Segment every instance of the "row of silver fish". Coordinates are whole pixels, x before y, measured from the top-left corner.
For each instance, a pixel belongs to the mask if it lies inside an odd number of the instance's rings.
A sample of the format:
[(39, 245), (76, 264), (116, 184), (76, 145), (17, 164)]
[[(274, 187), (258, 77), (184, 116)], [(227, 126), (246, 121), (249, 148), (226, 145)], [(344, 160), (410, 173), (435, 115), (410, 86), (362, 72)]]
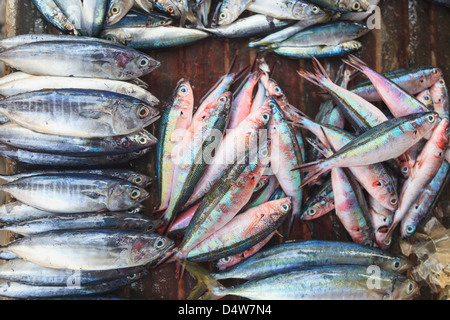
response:
[(174, 245), (171, 240), (156, 233), (162, 222), (146, 215), (142, 203), (151, 196), (145, 189), (154, 179), (134, 170), (116, 166), (125, 165), (149, 152), (158, 140), (145, 128), (158, 119), (159, 111), (156, 107), (160, 101), (144, 87), (138, 77), (150, 73), (160, 63), (141, 52), (91, 37), (39, 34), (2, 39), (1, 59), (16, 71), (0, 79), (2, 95), (1, 154), (19, 163), (27, 163), (27, 169), (0, 177), (7, 182), (0, 185), (0, 189), (13, 199), (0, 207), (1, 230), (12, 232), (15, 238), (0, 248), (0, 257), (9, 261), (0, 266), (0, 279), (1, 295), (10, 298), (25, 299), (100, 295), (121, 288), (142, 278), (148, 273), (148, 267)]
[[(354, 0), (350, 1), (311, 1), (299, 0), (293, 1), (279, 0), (268, 3), (262, 0), (254, 1), (242, 0), (225, 1), (216, 4), (211, 1), (191, 1), (157, 0), (149, 1), (111, 0), (93, 0), (86, 3), (74, 0), (68, 2), (49, 0), (41, 1), (37, 0), (33, 2), (49, 22), (64, 32), (79, 35), (99, 37), (137, 49), (146, 50), (186, 45), (213, 36), (223, 38), (243, 38), (260, 37), (249, 43), (248, 47), (257, 47), (262, 51), (271, 51), (281, 55), (293, 58), (329, 57), (342, 55), (360, 49), (362, 45), (356, 39), (368, 33), (372, 28), (367, 26), (365, 19), (373, 20), (373, 8), (377, 6), (379, 1)], [(84, 17), (97, 24), (93, 28), (85, 28)], [(174, 21), (180, 21), (180, 26), (172, 25)], [(105, 18), (96, 20), (94, 16)]]

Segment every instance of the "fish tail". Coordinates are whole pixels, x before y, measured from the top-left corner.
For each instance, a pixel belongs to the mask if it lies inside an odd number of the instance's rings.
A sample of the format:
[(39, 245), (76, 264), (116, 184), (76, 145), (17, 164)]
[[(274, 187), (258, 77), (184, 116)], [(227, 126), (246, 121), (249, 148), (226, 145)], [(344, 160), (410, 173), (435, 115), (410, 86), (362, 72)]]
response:
[(306, 177), (300, 186), (301, 187), (303, 187), (311, 182), (317, 177), (321, 175), (332, 168), (332, 166), (330, 162), (325, 159), (324, 159), (312, 162), (301, 165), (297, 168), (292, 169), (295, 170), (300, 170)]
[(305, 139), (319, 152), (323, 155), (323, 156), (328, 157), (333, 154), (331, 150), (326, 147), (318, 141), (315, 141), (308, 137)]
[[(186, 270), (196, 277), (198, 281), (197, 285), (193, 289), (189, 296), (188, 296), (187, 300), (195, 300), (193, 299), (206, 300), (219, 299), (226, 295), (220, 291), (225, 289), (225, 287), (212, 277), (209, 272), (197, 264), (186, 260), (185, 265)], [(202, 293), (206, 290), (206, 293)]]
[(360, 59), (353, 55), (349, 54), (348, 57), (348, 59), (342, 59), (343, 62), (357, 70), (363, 73), (367, 67), (367, 64)]

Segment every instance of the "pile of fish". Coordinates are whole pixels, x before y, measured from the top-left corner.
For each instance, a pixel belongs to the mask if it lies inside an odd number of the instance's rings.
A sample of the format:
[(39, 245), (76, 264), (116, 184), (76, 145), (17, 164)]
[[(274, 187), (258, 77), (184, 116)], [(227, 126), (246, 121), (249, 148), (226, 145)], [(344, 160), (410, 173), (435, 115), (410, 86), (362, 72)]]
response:
[(21, 163), (41, 167), (0, 177), (7, 182), (0, 186), (1, 190), (9, 194), (15, 200), (0, 206), (1, 229), (13, 232), (17, 239), (0, 248), (0, 258), (10, 260), (0, 266), (0, 279), (1, 295), (14, 298), (43, 298), (104, 293), (126, 285), (139, 279), (147, 273), (145, 268), (172, 247), (173, 241), (154, 232), (160, 225), (159, 220), (143, 215), (144, 207), (140, 204), (150, 196), (145, 189), (152, 181), (150, 177), (130, 169), (116, 167), (146, 154), (158, 141), (144, 128), (158, 119), (159, 110), (154, 107), (160, 102), (150, 92), (132, 82), (159, 66), (159, 62), (138, 51), (95, 38), (51, 35), (42, 34), (18, 36), (1, 40), (1, 59), (16, 71), (0, 79), (2, 125), (0, 125), (1, 155)]
[[(181, 241), (159, 262), (190, 261), (186, 267), (208, 283), (213, 284), (193, 262), (216, 261), (219, 269), (242, 265), (263, 247), (282, 229), (285, 237), (289, 237), (293, 225), (299, 221), (315, 219), (333, 210), (353, 241), (360, 246), (377, 247), (388, 252), (394, 230), (400, 223), (402, 238), (409, 238), (424, 220), (446, 184), (449, 165), (445, 157), (449, 144), (448, 95), (442, 73), (438, 68), (430, 67), (394, 71), (384, 75), (379, 74), (351, 54), (338, 75), (337, 84), (330, 80), (320, 63), (314, 58), (315, 72), (299, 71), (300, 75), (327, 91), (331, 97), (322, 106), (314, 121), (289, 103), (282, 90), (270, 76), (267, 64), (261, 59), (257, 70), (228, 71), (199, 102), (194, 112), (195, 101), (189, 80), (181, 79), (163, 112), (158, 138), (157, 167), (160, 202), (154, 213), (164, 222), (160, 230), (161, 234), (181, 234)], [(271, 279), (265, 288), (248, 288), (252, 292), (263, 292), (272, 298), (283, 285)], [(370, 79), (348, 90), (348, 84), (356, 69)], [(305, 152), (302, 128), (313, 134), (306, 139), (317, 152)], [(209, 288), (220, 296), (242, 292), (219, 288), (216, 284)], [(232, 84), (245, 74), (245, 78), (233, 92), (229, 91)], [(388, 110), (377, 108), (372, 101), (384, 101)], [(343, 268), (344, 277), (361, 272)], [(334, 264), (323, 270), (325, 274), (337, 270)], [(406, 292), (417, 292), (412, 284)], [(347, 124), (353, 127), (352, 131), (345, 130)], [(290, 284), (292, 279), (278, 280)], [(316, 274), (318, 268), (308, 272)], [(307, 202), (302, 200), (308, 193)]]
[[(195, 1), (189, 0), (176, 1), (172, 0), (86, 0), (82, 2), (78, 0), (65, 1), (57, 0), (32, 0), (38, 9), (49, 22), (63, 32), (87, 36), (100, 37), (138, 49), (152, 49), (186, 45), (213, 36), (224, 38), (242, 38), (263, 37), (258, 40), (249, 42), (249, 47), (257, 47), (262, 51), (270, 51), (293, 58), (302, 58), (338, 56), (361, 49), (361, 43), (355, 40), (374, 28), (367, 26), (365, 20), (373, 16), (373, 10), (379, 1), (354, 0), (348, 1), (310, 0), (298, 0), (294, 1), (280, 0), (267, 2), (263, 0), (228, 0), (218, 3), (208, 0)], [(172, 26), (173, 21), (179, 21), (179, 26)]]

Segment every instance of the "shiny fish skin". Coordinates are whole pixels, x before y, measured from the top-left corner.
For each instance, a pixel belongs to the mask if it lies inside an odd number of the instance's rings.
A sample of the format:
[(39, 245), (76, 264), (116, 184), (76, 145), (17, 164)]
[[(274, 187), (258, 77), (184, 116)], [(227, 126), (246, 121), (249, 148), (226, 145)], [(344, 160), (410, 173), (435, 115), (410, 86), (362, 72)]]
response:
[(173, 246), (173, 241), (155, 233), (145, 232), (92, 231), (86, 231), (49, 232), (22, 238), (12, 242), (2, 247), (1, 252), (11, 252), (23, 259), (45, 267), (79, 270), (107, 270), (147, 265), (153, 262)]
[(80, 89), (52, 89), (33, 92), (29, 92), (13, 96), (0, 100), (0, 112), (18, 124), (32, 130), (43, 133), (89, 138), (128, 134), (144, 128), (156, 120), (159, 113), (157, 109), (148, 105), (141, 101), (125, 95), (98, 90)]
[[(339, 150), (332, 156), (324, 160), (313, 162), (300, 166), (300, 168), (304, 173), (309, 172), (312, 178), (329, 170), (334, 167), (352, 167), (372, 164), (396, 158), (420, 140), (436, 126), (438, 115), (433, 112), (426, 112), (392, 119), (370, 129), (356, 138)], [(305, 180), (304, 185), (308, 183), (311, 178)]]
[(76, 273), (76, 270), (48, 268), (20, 259), (15, 259), (4, 262), (0, 266), (0, 279), (10, 281), (36, 286), (66, 286), (72, 283), (70, 281), (76, 281), (80, 285), (86, 285), (101, 281), (103, 282), (124, 277), (131, 276), (139, 272), (143, 271), (143, 267), (136, 267), (110, 270), (100, 271), (85, 271)]
[(215, 296), (234, 295), (254, 300), (347, 300), (393, 300), (412, 299), (417, 293), (419, 289), (418, 285), (413, 281), (405, 277), (382, 270), (376, 280), (380, 285), (381, 289), (368, 289), (367, 282), (372, 273), (367, 271), (367, 266), (327, 266), (295, 271), (274, 275), (270, 277), (254, 280), (241, 285), (230, 288), (220, 287), (212, 291)]
[(173, 177), (175, 166), (173, 161), (177, 148), (181, 148), (180, 144), (183, 138), (183, 135), (191, 123), (193, 115), (194, 101), (193, 90), (188, 80), (181, 79), (178, 83), (170, 102), (166, 106), (161, 119), (158, 131), (157, 158), (156, 164), (157, 168), (159, 200), (159, 206), (157, 211), (167, 208), (170, 198), (173, 185)]
[(285, 47), (309, 46), (328, 45), (336, 45), (356, 39), (366, 34), (370, 31), (365, 23), (352, 22), (346, 21), (337, 21), (335, 22), (330, 22), (311, 27), (301, 31), (283, 41), (270, 45), (270, 48)]
[[(174, 178), (171, 198), (168, 207), (163, 215), (164, 224), (166, 229), (179, 209), (184, 205), (191, 195), (196, 185), (207, 168), (208, 164), (204, 159), (208, 156), (203, 153), (212, 144), (216, 144), (220, 143), (219, 138), (221, 139), (229, 120), (231, 105), (231, 92), (226, 92), (203, 109), (200, 114), (195, 114), (187, 132), (180, 143), (181, 148), (177, 155), (173, 156), (176, 163), (176, 167), (174, 173)], [(220, 137), (215, 136), (220, 133)]]
[(442, 77), (430, 88), (430, 92), (432, 99), (434, 110), (441, 116), (439, 117), (450, 119), (449, 103), (449, 99), (448, 90), (445, 81), (443, 77)]
[(82, 8), (81, 23), (82, 29), (84, 34), (90, 36), (98, 36), (104, 24), (106, 17), (108, 8), (109, 0), (83, 0)]
[(386, 237), (386, 233), (393, 221), (394, 211), (391, 211), (385, 208), (376, 201), (373, 197), (369, 196), (367, 200), (368, 200), (369, 212), (369, 216), (374, 233), (374, 236), (376, 243), (380, 249), (384, 250), (388, 250), (390, 246), (390, 243), (385, 241)]
[(50, 174), (27, 177), (1, 185), (0, 189), (10, 194), (19, 201), (45, 211), (64, 213), (90, 212), (110, 210), (111, 211), (120, 211), (129, 209), (134, 207), (146, 199), (149, 195), (144, 189), (134, 185), (124, 180), (104, 177), (79, 174), (55, 175)]
[(272, 0), (274, 1), (254, 0), (247, 8), (247, 10), (253, 12), (273, 17), (279, 19), (304, 20), (314, 19), (325, 15), (325, 13), (320, 7), (305, 1), (301, 0), (296, 0), (292, 1), (286, 0)]
[(402, 273), (411, 268), (412, 263), (404, 257), (400, 256), (374, 248), (360, 245), (355, 243), (313, 240), (306, 241), (296, 241), (275, 245), (261, 251), (232, 268), (211, 275), (218, 280), (223, 279), (234, 278), (252, 280), (250, 279), (262, 278), (279, 273), (283, 273), (291, 269), (304, 268), (326, 265), (374, 265), (378, 266), (382, 269), (391, 272)]
[(215, 233), (230, 222), (234, 218), (250, 199), (258, 182), (259, 182), (270, 160), (271, 143), (268, 141), (257, 150), (249, 150), (243, 155), (238, 158), (234, 165), (230, 166), (205, 196), (190, 222), (179, 247), (177, 257), (183, 257), (189, 255), (191, 251), (196, 245), (200, 245), (207, 238)]
[(29, 164), (43, 166), (66, 167), (87, 167), (110, 166), (116, 166), (122, 164), (126, 164), (133, 160), (137, 159), (150, 152), (151, 148), (144, 149), (136, 152), (97, 156), (74, 156), (53, 154), (37, 152), (32, 152), (1, 144), (0, 145), (0, 153), (2, 156), (15, 161)]
[(331, 183), (331, 179), (327, 179), (325, 183), (317, 189), (317, 191), (311, 194), (305, 203), (301, 217), (302, 220), (309, 220), (316, 219), (326, 214), (331, 211), (335, 208), (334, 196)]
[(144, 188), (148, 186), (153, 180), (151, 177), (129, 169), (113, 168), (108, 169), (104, 168), (102, 169), (57, 169), (35, 170), (31, 171), (19, 172), (14, 174), (6, 175), (0, 175), (0, 179), (2, 179), (8, 182), (14, 181), (22, 178), (27, 177), (38, 175), (51, 174), (67, 174), (74, 173), (104, 176), (108, 177), (121, 179), (126, 180), (136, 185)]
[(246, 9), (254, 0), (226, 0), (222, 2), (219, 10), (218, 19), (218, 25), (228, 25), (234, 22)]
[(122, 44), (135, 49), (146, 50), (171, 47), (184, 46), (206, 38), (210, 36), (210, 34), (201, 30), (177, 27), (173, 26), (158, 26), (150, 28), (145, 27), (129, 28), (110, 28), (103, 31), (101, 36), (106, 39), (113, 42)]
[(124, 17), (113, 25), (106, 25), (105, 29), (115, 28), (140, 27), (153, 27), (170, 25), (173, 23), (173, 19), (157, 12), (153, 11), (149, 13), (143, 13), (133, 10), (129, 11)]
[(404, 240), (412, 236), (435, 206), (442, 193), (445, 189), (448, 183), (450, 175), (449, 174), (450, 166), (448, 162), (444, 161), (439, 170), (431, 182), (426, 186), (421, 194), (410, 208), (401, 222), (401, 235)]
[(186, 258), (191, 261), (210, 261), (219, 259), (248, 249), (263, 240), (270, 234), (278, 228), (292, 209), (292, 202), (289, 197), (272, 201), (250, 209), (236, 216), (227, 224), (202, 242), (188, 253)]
[(32, 220), (15, 224), (11, 224), (1, 227), (0, 229), (9, 231), (26, 236), (41, 233), (53, 231), (61, 231), (93, 229), (99, 230), (101, 229), (131, 231), (154, 231), (162, 225), (158, 220), (147, 217), (141, 214), (131, 214), (127, 212), (105, 212), (101, 213), (82, 213), (74, 214), (54, 215), (49, 217)]
[(138, 8), (144, 11), (144, 12), (151, 13), (153, 8), (153, 0), (135, 0), (135, 8)]
[[(60, 76), (89, 77), (103, 78), (117, 80), (129, 80), (144, 76), (160, 66), (160, 63), (149, 56), (133, 49), (111, 44), (76, 41), (45, 41), (31, 43), (15, 47), (0, 53), (0, 60), (18, 70), (37, 75)], [(52, 68), (47, 67), (52, 64)]]
[(351, 11), (357, 12), (366, 11), (370, 5), (369, 1), (363, 0), (310, 0), (311, 2), (328, 9), (333, 11), (346, 12), (353, 12)]
[(78, 0), (53, 0), (56, 4), (67, 17), (71, 23), (75, 26), (78, 31), (78, 33), (83, 35), (83, 36), (87, 35), (83, 32), (85, 31), (82, 29), (82, 2)]
[(42, 286), (34, 285), (29, 285), (18, 282), (0, 280), (0, 291), (2, 296), (10, 298), (23, 299), (30, 299), (43, 298), (83, 296), (100, 294), (116, 290), (120, 288), (128, 285), (138, 280), (146, 275), (147, 271), (141, 271), (134, 274), (120, 278), (103, 282), (99, 282), (83, 286), (52, 286), (46, 285)]
[[(12, 123), (8, 123), (0, 126), (0, 142), (14, 147), (34, 152), (41, 152), (54, 154), (87, 156), (88, 155), (97, 156), (107, 154), (129, 153), (134, 152), (151, 147), (157, 143), (157, 139), (145, 130), (127, 135), (123, 135), (99, 138), (80, 138), (56, 135), (44, 134), (33, 131)], [(30, 145), (30, 141), (36, 142)]]
[(110, 0), (107, 13), (106, 20), (105, 20), (107, 25), (113, 25), (119, 21), (130, 11), (133, 6), (135, 1), (133, 0)]
[(246, 17), (237, 20), (233, 23), (229, 25), (225, 25), (212, 28), (207, 28), (198, 26), (199, 29), (210, 33), (218, 37), (229, 38), (245, 38), (257, 36), (269, 33), (280, 29), (294, 23), (290, 20), (281, 20), (269, 17), (263, 14), (256, 14)]
[(72, 33), (76, 34), (78, 33), (75, 27), (56, 4), (53, 0), (33, 0), (34, 4), (46, 19), (48, 21), (54, 26), (60, 30), (67, 33)]
[[(432, 67), (418, 67), (420, 68), (401, 69), (390, 72), (384, 73), (382, 75), (396, 84), (401, 88), (410, 94), (416, 94), (432, 86), (438, 80), (442, 73), (440, 69)], [(364, 81), (350, 89), (353, 92), (359, 95), (366, 100), (370, 102), (377, 101), (383, 101), (373, 84), (369, 81)]]
[(309, 59), (313, 57), (320, 58), (325, 58), (330, 57), (341, 56), (347, 53), (352, 52), (358, 50), (362, 47), (361, 43), (357, 41), (349, 41), (333, 46), (320, 46), (298, 47), (279, 47), (272, 51), (280, 55), (295, 59)]
[[(3, 77), (6, 83), (0, 85), (0, 94), (5, 97), (32, 91), (37, 91), (47, 89), (88, 89), (108, 91), (130, 96), (143, 101), (153, 107), (159, 104), (161, 102), (156, 97), (147, 90), (137, 85), (124, 81), (95, 78), (85, 78), (46, 76), (36, 76), (20, 72), (16, 72)], [(20, 79), (15, 78), (17, 73), (20, 73)], [(6, 81), (9, 77), (12, 81)]]

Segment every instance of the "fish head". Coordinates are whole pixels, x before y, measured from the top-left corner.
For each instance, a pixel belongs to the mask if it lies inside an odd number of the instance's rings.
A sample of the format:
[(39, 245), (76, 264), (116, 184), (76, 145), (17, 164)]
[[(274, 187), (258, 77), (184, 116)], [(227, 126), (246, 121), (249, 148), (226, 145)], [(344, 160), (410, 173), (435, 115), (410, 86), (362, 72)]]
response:
[(117, 22), (123, 17), (124, 17), (129, 10), (130, 10), (134, 3), (135, 2), (130, 0), (122, 1), (112, 0), (114, 1), (111, 1), (108, 9), (106, 19), (105, 19), (107, 24), (111, 25)]
[(192, 87), (189, 81), (182, 78), (178, 83), (174, 95), (173, 100), (173, 104), (179, 107), (182, 117), (190, 123), (192, 117), (192, 113), (194, 102), (194, 95)]
[(101, 37), (104, 39), (117, 44), (125, 45), (125, 46), (133, 40), (133, 38), (131, 34), (124, 28), (116, 28), (112, 29), (105, 29), (102, 34)]
[(264, 188), (270, 182), (271, 178), (270, 176), (262, 176), (260, 180), (258, 182), (255, 187), (254, 192), (258, 192)]
[(435, 128), (438, 122), (439, 117), (438, 113), (434, 112), (424, 112), (426, 113), (418, 114), (411, 122), (411, 124), (414, 129), (414, 137), (418, 136), (423, 137), (429, 132)]
[(138, 148), (147, 148), (152, 146), (156, 144), (157, 143), (157, 139), (147, 131), (146, 130), (142, 130), (138, 132), (131, 135), (131, 139), (135, 144)]
[[(430, 85), (435, 84), (438, 80), (443, 79), (443, 73), (441, 69), (437, 67), (433, 67), (435, 68), (429, 68), (424, 71), (423, 79), (421, 77), (421, 83), (422, 81), (425, 82), (427, 78), (431, 82), (429, 83)], [(445, 82), (442, 83), (445, 84)]]
[(266, 127), (270, 120), (271, 114), (271, 107), (267, 104), (263, 104), (261, 107), (251, 113), (245, 120), (253, 128), (261, 129)]
[(237, 257), (235, 256), (228, 256), (226, 257), (220, 258), (216, 264), (216, 266), (218, 269), (219, 270), (224, 270), (230, 266), (235, 264), (237, 259)]
[(324, 197), (320, 197), (316, 199), (313, 199), (316, 201), (311, 201), (311, 203), (312, 204), (304, 206), (306, 207), (303, 211), (302, 215), (300, 216), (301, 220), (312, 220), (320, 217), (331, 210), (334, 206), (334, 199), (331, 197), (326, 197), (328, 196)]
[[(419, 221), (416, 221), (412, 219), (405, 218), (403, 222), (402, 220), (401, 227), (401, 235), (403, 239), (406, 239), (410, 237), (416, 232), (417, 226)], [(416, 203), (409, 209), (411, 210), (415, 210), (419, 209), (419, 205)]]
[(174, 246), (174, 242), (170, 239), (161, 235), (153, 233), (149, 233), (144, 237), (137, 237), (132, 245), (131, 250), (131, 258), (135, 263), (142, 260), (149, 261), (154, 261), (163, 255)]
[(133, 60), (123, 66), (124, 70), (122, 71), (125, 73), (130, 73), (136, 75), (135, 78), (149, 73), (159, 67), (161, 64), (160, 62), (145, 54), (136, 52), (136, 54)]
[(158, 110), (139, 100), (116, 100), (113, 107), (112, 124), (113, 128), (117, 134), (126, 134), (131, 133), (144, 128), (153, 122), (154, 122), (159, 113)]
[(362, 43), (361, 43), (357, 41), (353, 40), (351, 41), (345, 42), (341, 44), (342, 48), (344, 52), (350, 52), (359, 50), (362, 46)]
[(218, 15), (218, 25), (227, 25), (232, 23), (236, 18), (239, 14), (229, 6), (227, 7), (222, 6)]
[(387, 296), (384, 298), (388, 298), (396, 300), (412, 300), (419, 292), (420, 287), (419, 286), (416, 282), (410, 279), (401, 277), (403, 278), (398, 278), (393, 280), (394, 288), (392, 292)]
[(135, 185), (127, 183), (116, 183), (108, 189), (108, 193), (107, 208), (111, 211), (120, 211), (135, 207), (145, 200), (149, 197), (149, 193), (144, 189)]
[(338, 6), (340, 10), (345, 11), (360, 12), (365, 11), (369, 8), (370, 4), (368, 1), (364, 0), (341, 0), (338, 2)]
[(178, 18), (180, 18), (183, 12), (182, 7), (183, 9), (182, 1), (180, 0), (156, 0), (154, 3), (155, 7), (160, 11), (168, 14), (173, 17)]
[(411, 261), (405, 257), (400, 255), (394, 255), (390, 256), (382, 255), (375, 259), (375, 264), (384, 270), (400, 274), (405, 272), (410, 269), (413, 266)]
[(138, 186), (144, 188), (153, 182), (153, 179), (150, 177), (146, 175), (135, 172), (134, 172), (129, 175), (128, 180), (129, 181)]
[(329, 15), (322, 9), (322, 8), (312, 3), (308, 3), (300, 1), (297, 1), (292, 8), (292, 12), (294, 16), (304, 20), (306, 16), (308, 19), (315, 20), (319, 19), (320, 20), (324, 18)]

